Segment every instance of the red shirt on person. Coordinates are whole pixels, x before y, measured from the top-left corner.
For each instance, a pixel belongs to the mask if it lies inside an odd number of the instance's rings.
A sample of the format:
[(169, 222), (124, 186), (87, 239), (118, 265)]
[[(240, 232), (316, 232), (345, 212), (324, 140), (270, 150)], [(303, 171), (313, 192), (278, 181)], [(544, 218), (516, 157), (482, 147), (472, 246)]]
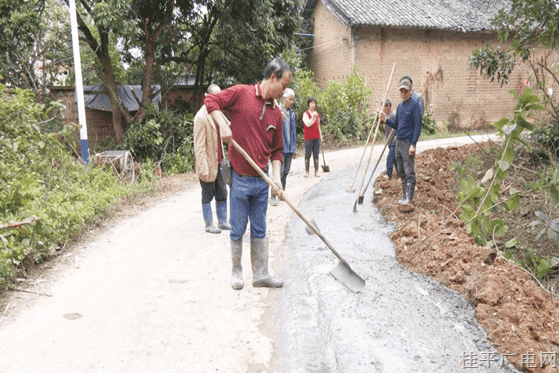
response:
[[(262, 96), (260, 83), (253, 85), (237, 85), (213, 95), (208, 95), (204, 100), (208, 113), (218, 110), (227, 110), (231, 120), (232, 137), (249, 155), (261, 169), (265, 170), (269, 159), (283, 161), (283, 123), (280, 109), (275, 104), (275, 100), (271, 99), (265, 101)], [(228, 146), (228, 153), (233, 168), (239, 175), (258, 176), (258, 174), (234, 147)]]
[[(308, 128), (305, 124), (304, 129), (304, 140), (307, 140), (320, 139), (320, 134), (318, 126), (320, 125), (320, 116), (318, 112), (316, 112), (317, 115), (315, 123), (309, 127)], [(303, 115), (307, 116), (307, 119), (312, 119), (312, 115), (308, 109)]]

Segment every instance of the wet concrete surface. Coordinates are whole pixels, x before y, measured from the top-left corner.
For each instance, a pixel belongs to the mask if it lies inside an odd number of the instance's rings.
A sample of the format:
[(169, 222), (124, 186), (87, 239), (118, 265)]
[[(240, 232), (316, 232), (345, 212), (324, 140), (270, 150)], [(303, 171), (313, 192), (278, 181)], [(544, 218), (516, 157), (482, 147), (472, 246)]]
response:
[(320, 230), (336, 250), (367, 283), (362, 292), (354, 293), (328, 273), (338, 264), (338, 260), (318, 236), (306, 233), (305, 224), (295, 213), (289, 222), (286, 244), (289, 249), (277, 274), (288, 280), (282, 291), (274, 294), (277, 305), (271, 308), (280, 311), (274, 317), (279, 330), (275, 340), (276, 353), (271, 371), (295, 373), (300, 372), (392, 373), (409, 372), (442, 373), (470, 371), (481, 372), (516, 372), (488, 341), (486, 333), (476, 321), (473, 308), (461, 295), (420, 274), (409, 272), (401, 267), (395, 257), (395, 247), (388, 236), (396, 227), (386, 223), (372, 203), (373, 185), (369, 188), (362, 204), (353, 213), (353, 206), (358, 194), (346, 191), (356, 171), (356, 166), (330, 174), (306, 193), (298, 207), (308, 219), (314, 219)]

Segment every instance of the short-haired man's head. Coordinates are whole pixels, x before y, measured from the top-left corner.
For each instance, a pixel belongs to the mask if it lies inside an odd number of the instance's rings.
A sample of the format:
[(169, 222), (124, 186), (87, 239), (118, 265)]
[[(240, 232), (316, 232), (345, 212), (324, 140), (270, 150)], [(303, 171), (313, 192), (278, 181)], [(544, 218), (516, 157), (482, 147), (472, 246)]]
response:
[(313, 97), (309, 97), (307, 100), (307, 106), (310, 107), (311, 102), (314, 102), (315, 104), (315, 109), (317, 105), (317, 102), (315, 98)]
[(401, 84), (402, 80), (406, 79), (410, 81), (413, 86), (413, 81), (410, 75), (404, 75), (400, 78), (400, 82)]
[(264, 70), (264, 79), (270, 79), (274, 74), (277, 80), (281, 79), (286, 71), (291, 72), (291, 68), (288, 63), (283, 60), (279, 57), (277, 57), (270, 61), (267, 65)]
[(221, 92), (221, 91), (220, 87), (216, 84), (212, 83), (214, 84), (210, 84), (207, 89), (206, 96), (209, 95), (213, 94), (217, 94), (217, 93)]
[(408, 79), (403, 79), (400, 81), (399, 88), (400, 89), (404, 89), (407, 91), (411, 90), (412, 86), (412, 82)]
[[(387, 107), (391, 107), (392, 105), (391, 101), (392, 100), (388, 99), (385, 101), (387, 102), (381, 101), (381, 106)], [(384, 106), (383, 104), (384, 102)]]
[(286, 88), (286, 89), (283, 95), (284, 98), (293, 97), (294, 97), (294, 93), (293, 89), (289, 88)]

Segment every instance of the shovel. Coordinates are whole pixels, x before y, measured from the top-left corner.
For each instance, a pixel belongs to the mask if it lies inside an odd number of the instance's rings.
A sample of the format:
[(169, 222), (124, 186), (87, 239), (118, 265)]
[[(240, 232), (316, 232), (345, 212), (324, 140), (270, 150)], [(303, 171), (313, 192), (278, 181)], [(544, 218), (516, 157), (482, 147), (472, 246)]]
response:
[[(331, 270), (330, 274), (353, 292), (359, 292), (364, 288), (365, 282), (361, 277), (352, 270), (350, 266), (340, 255), (326, 239), (314, 224), (311, 223), (299, 210), (296, 206), (292, 204), (284, 194), (282, 198), (291, 208), (308, 226), (319, 237), (336, 256), (340, 261), (337, 267)], [(268, 177), (236, 141), (232, 140), (232, 144), (237, 151), (243, 156), (258, 173), (272, 188), (277, 187), (272, 179)]]
[(392, 140), (396, 132), (397, 131), (392, 131), (379, 157), (375, 166), (368, 182), (365, 188), (362, 193), (354, 204), (353, 210), (354, 214), (357, 211), (356, 208), (357, 203), (362, 204), (364, 199), (364, 195), (368, 187), (377, 168), (380, 161), (381, 160), (386, 148), (388, 145)]
[[(359, 195), (354, 206), (354, 213), (356, 210), (356, 205), (359, 199), (361, 199), (361, 204), (363, 199), (362, 194), (362, 189), (366, 176), (367, 172), (372, 156), (374, 150), (374, 146), (380, 125), (380, 118), (381, 116), (379, 111), (374, 121), (378, 124), (374, 134), (373, 143), (371, 147), (371, 153), (366, 167), (363, 176), (359, 190)], [(395, 66), (395, 62), (392, 69), (384, 98), (382, 102), (383, 106), (386, 101), (388, 93)], [(380, 109), (382, 113), (384, 106)]]
[(330, 172), (329, 166), (325, 164), (324, 150), (323, 145), (322, 141), (323, 142), (321, 133), (321, 129), (319, 125), (319, 131), (321, 143), (321, 148), (323, 159), (323, 164), (322, 168), (323, 172)]
[[(374, 122), (369, 132), (368, 137), (365, 144), (362, 156), (361, 158), (352, 182), (350, 186), (348, 187), (347, 192), (353, 193), (355, 190), (353, 187), (354, 184), (359, 170), (367, 149), (371, 135), (372, 134), (375, 127)], [(394, 70), (395, 66), (394, 62), (390, 77), (386, 93), (385, 98), (382, 103), (384, 103), (388, 94), (388, 91)], [(375, 134), (375, 138), (373, 141), (373, 145), (371, 146), (373, 149), (376, 138), (376, 132)], [(375, 119), (375, 122), (377, 118), (378, 120), (378, 115)], [(383, 109), (382, 107), (381, 110)]]

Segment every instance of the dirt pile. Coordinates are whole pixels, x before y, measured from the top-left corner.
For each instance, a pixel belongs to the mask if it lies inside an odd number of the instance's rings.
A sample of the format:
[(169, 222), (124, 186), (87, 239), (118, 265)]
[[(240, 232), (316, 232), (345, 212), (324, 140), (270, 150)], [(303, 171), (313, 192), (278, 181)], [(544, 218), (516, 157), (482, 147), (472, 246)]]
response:
[[(460, 212), (456, 202), (456, 195), (448, 188), (458, 183), (449, 165), (479, 151), (477, 144), (468, 146), (429, 150), (417, 155), (416, 161), (417, 183), (413, 206), (400, 206), (396, 201), (401, 197), (402, 189), (400, 181), (395, 178), (389, 179), (381, 177), (376, 180), (374, 202), (386, 219), (395, 223), (400, 227), (390, 235), (396, 246), (398, 260), (403, 267), (413, 271), (425, 274), (460, 293), (474, 306), (477, 319), (487, 332), (496, 349), (520, 370), (531, 372), (549, 372), (556, 371), (559, 340), (559, 324), (554, 316), (559, 310), (559, 302), (535, 284), (528, 274), (518, 266), (496, 255), (493, 250), (477, 245), (458, 216)], [(474, 368), (488, 366), (497, 366), (500, 362), (496, 356), (469, 356), (463, 360), (463, 368)]]

